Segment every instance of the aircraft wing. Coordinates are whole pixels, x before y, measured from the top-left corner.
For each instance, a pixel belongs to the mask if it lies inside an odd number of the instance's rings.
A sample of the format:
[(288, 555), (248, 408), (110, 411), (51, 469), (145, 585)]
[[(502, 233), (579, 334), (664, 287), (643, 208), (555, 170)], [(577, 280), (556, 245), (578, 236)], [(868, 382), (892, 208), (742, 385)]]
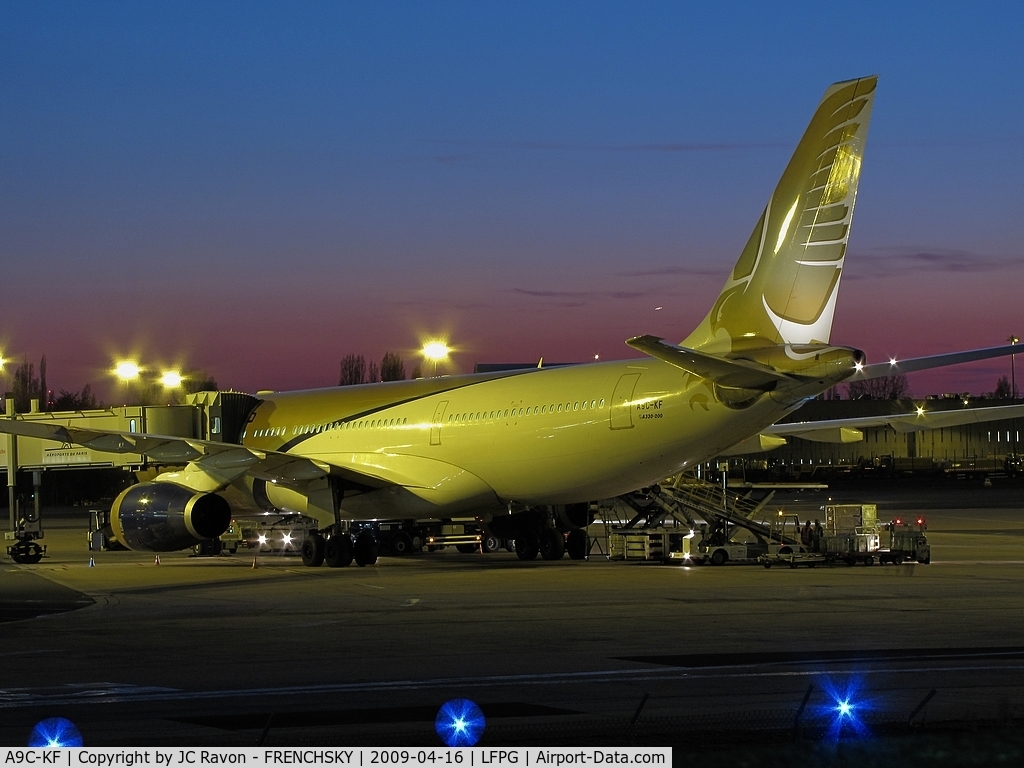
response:
[(913, 372), (1020, 353), (1024, 353), (1024, 345), (1005, 345), (994, 347), (901, 360), (896, 360), (864, 366), (853, 374), (847, 381), (855, 381)]
[(854, 442), (863, 438), (860, 429), (889, 426), (898, 432), (905, 433), (917, 431), (1024, 417), (1024, 405), (1010, 405), (952, 410), (930, 411), (924, 406), (912, 412), (877, 416), (775, 424), (761, 431), (761, 434), (777, 437), (791, 436), (824, 442)]
[(5, 418), (0, 418), (0, 432), (82, 446), (103, 452), (140, 454), (158, 462), (189, 465), (185, 473), (175, 473), (175, 480), (204, 491), (219, 490), (245, 474), (286, 485), (297, 485), (332, 473), (362, 487), (381, 488), (392, 484), (370, 475), (316, 461), (305, 457), (283, 452), (251, 449), (242, 445), (174, 436), (97, 430)]

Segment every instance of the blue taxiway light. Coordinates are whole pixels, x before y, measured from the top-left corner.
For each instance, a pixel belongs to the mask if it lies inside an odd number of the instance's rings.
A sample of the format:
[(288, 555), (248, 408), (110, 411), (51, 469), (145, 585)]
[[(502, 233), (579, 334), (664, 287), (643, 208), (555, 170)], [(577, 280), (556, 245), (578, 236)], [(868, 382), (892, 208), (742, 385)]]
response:
[(451, 747), (472, 747), (478, 742), (484, 731), (486, 720), (482, 711), (473, 701), (466, 699), (454, 699), (445, 703), (438, 711), (435, 721), (435, 729), (442, 742)]
[(45, 719), (36, 724), (29, 735), (27, 747), (82, 747), (84, 743), (81, 733), (71, 721), (60, 717)]

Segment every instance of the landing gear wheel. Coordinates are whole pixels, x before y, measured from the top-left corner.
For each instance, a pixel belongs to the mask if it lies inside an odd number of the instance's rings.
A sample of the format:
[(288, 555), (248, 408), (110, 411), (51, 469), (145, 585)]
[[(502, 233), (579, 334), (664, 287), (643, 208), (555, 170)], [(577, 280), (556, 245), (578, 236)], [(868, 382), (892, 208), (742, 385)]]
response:
[(519, 535), (515, 539), (515, 550), (519, 559), (525, 561), (532, 561), (536, 558), (539, 552), (540, 543), (537, 534), (531, 531), (527, 531)]
[(507, 551), (511, 553), (516, 551), (515, 543), (514, 539), (508, 539), (504, 541), (504, 547)]
[(406, 556), (412, 553), (414, 548), (411, 536), (403, 531), (400, 531), (391, 538), (391, 550), (393, 555), (400, 556)]
[(358, 535), (353, 547), (353, 553), (356, 564), (361, 567), (375, 564), (378, 557), (378, 543), (375, 537), (371, 533), (364, 531)]
[(571, 559), (578, 560), (586, 559), (589, 542), (589, 538), (587, 532), (583, 529), (575, 529), (569, 532), (566, 544), (566, 549)]
[(501, 547), (501, 540), (492, 535), (485, 535), (481, 542), (481, 548), (484, 553), (490, 554), (499, 551)]
[(20, 564), (36, 564), (41, 561), (43, 554), (43, 548), (34, 542), (20, 542), (11, 547), (10, 554), (13, 561)]
[(470, 554), (474, 553), (478, 551), (478, 545), (474, 544), (457, 544), (456, 547), (457, 551), (464, 554)]
[(325, 557), (325, 550), (326, 542), (322, 535), (314, 532), (307, 536), (303, 541), (300, 548), (301, 559), (304, 566), (311, 567), (318, 567), (323, 564)]
[(725, 564), (728, 559), (728, 555), (726, 551), (722, 549), (717, 549), (711, 554), (710, 561), (713, 566), (720, 566)]
[(346, 533), (340, 533), (332, 536), (326, 541), (324, 551), (324, 560), (327, 565), (332, 568), (348, 566), (352, 562), (353, 556), (353, 548), (351, 536)]
[(543, 559), (552, 561), (561, 559), (565, 553), (565, 540), (563, 535), (560, 531), (550, 528), (545, 528), (541, 534), (539, 544), (539, 551)]

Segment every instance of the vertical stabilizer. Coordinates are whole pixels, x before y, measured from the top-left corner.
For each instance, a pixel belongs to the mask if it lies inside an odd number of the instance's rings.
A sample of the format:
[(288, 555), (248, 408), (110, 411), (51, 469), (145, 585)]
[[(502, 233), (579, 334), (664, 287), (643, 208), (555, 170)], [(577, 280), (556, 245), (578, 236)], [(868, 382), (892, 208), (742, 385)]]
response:
[(681, 345), (719, 354), (755, 347), (828, 342), (852, 218), (866, 136), (878, 77), (873, 76), (834, 84), (828, 88), (728, 280), (710, 313)]

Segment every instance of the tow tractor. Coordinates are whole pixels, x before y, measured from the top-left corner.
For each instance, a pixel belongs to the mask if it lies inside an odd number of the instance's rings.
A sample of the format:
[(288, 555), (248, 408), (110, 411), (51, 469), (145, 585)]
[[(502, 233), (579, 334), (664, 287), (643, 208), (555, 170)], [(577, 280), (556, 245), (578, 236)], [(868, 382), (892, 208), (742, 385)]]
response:
[(15, 563), (24, 564), (38, 564), (46, 552), (46, 545), (39, 544), (38, 540), (44, 538), (44, 533), (42, 528), (38, 489), (39, 483), (37, 478), (36, 483), (37, 490), (33, 500), (33, 505), (25, 510), (24, 514), (20, 515), (14, 530), (5, 532), (5, 539), (16, 542), (7, 547), (7, 553)]
[(920, 564), (930, 564), (930, 546), (924, 533), (927, 527), (924, 517), (920, 517), (913, 521), (905, 521), (899, 518), (891, 521), (883, 527), (888, 539), (888, 547), (879, 550), (878, 554), (880, 563), (892, 563), (899, 566), (905, 560), (915, 560)]

